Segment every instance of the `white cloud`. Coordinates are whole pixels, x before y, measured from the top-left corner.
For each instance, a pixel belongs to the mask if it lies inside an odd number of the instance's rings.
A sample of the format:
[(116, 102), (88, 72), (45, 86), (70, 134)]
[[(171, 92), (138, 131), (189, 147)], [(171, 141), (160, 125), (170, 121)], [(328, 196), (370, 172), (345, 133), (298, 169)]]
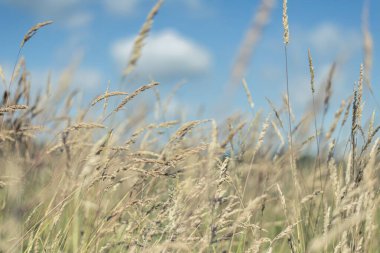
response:
[(88, 26), (92, 21), (93, 19), (93, 15), (89, 12), (77, 12), (70, 16), (69, 16), (65, 24), (68, 28), (79, 28)]
[[(122, 16), (129, 16), (133, 14), (138, 13), (144, 6), (149, 6), (153, 7), (155, 1), (147, 0), (101, 0), (106, 8), (110, 13)], [(210, 9), (204, 4), (205, 2), (201, 0), (167, 0), (164, 5), (169, 4), (174, 6), (178, 4), (181, 9), (186, 9), (198, 15), (205, 12), (209, 13)], [(146, 10), (149, 11), (149, 9)]]
[(327, 55), (333, 53), (352, 53), (357, 50), (361, 48), (361, 36), (360, 31), (357, 31), (350, 29), (343, 28), (331, 23), (323, 23), (318, 26), (307, 34), (307, 43), (311, 45), (315, 49), (317, 54)]
[(202, 0), (182, 0), (184, 5), (189, 8), (193, 10), (199, 10), (203, 8), (204, 6), (202, 2)]
[[(211, 57), (208, 51), (195, 43), (172, 30), (168, 30), (149, 36), (143, 49), (141, 58), (139, 59), (135, 73), (144, 77), (151, 77), (158, 80), (170, 80), (182, 78), (186, 78), (199, 77), (206, 74), (209, 71), (211, 63)], [(111, 54), (120, 67), (125, 67), (128, 61), (133, 45), (135, 38), (131, 37), (114, 42), (111, 47)]]
[(139, 2), (140, 0), (104, 0), (105, 7), (112, 13), (120, 15), (129, 15), (136, 11), (137, 7), (138, 9)]
[(32, 0), (34, 1), (28, 0), (1, 0), (1, 2), (14, 5), (19, 7), (24, 8), (37, 14), (41, 16), (49, 16), (56, 15), (65, 11), (80, 4), (80, 3), (84, 1), (78, 0)]
[(92, 2), (88, 0), (0, 0), (0, 4), (5, 4), (14, 6), (18, 8), (23, 9), (32, 14), (36, 16), (40, 19), (52, 19), (59, 25), (70, 29), (77, 28), (82, 28), (88, 26), (92, 22), (93, 18), (93, 14), (90, 12), (88, 10), (89, 5), (95, 3), (95, 1)]
[(87, 67), (83, 67), (78, 70), (75, 73), (73, 81), (73, 86), (76, 88), (80, 89), (82, 91), (86, 91), (83, 89), (87, 89), (89, 88), (97, 90), (99, 88), (101, 88), (100, 84), (103, 84), (104, 80), (102, 79), (104, 79), (100, 71), (94, 68)]

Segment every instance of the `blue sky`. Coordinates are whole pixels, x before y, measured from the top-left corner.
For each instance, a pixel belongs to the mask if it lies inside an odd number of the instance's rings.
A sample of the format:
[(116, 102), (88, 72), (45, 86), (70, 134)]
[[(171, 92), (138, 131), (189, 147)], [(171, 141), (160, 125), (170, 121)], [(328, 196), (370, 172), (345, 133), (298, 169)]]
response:
[[(0, 0), (0, 28), (2, 32), (0, 43), (0, 63), (9, 78), (22, 37), (30, 27), (39, 22), (50, 19), (56, 23), (41, 30), (24, 48), (23, 53), (32, 76), (32, 86), (36, 89), (43, 86), (48, 72), (52, 70), (53, 80), (59, 78), (59, 73), (75, 59), (81, 59), (72, 87), (84, 90), (83, 95), (89, 99), (105, 91), (108, 79), (113, 89), (120, 89), (119, 84), (122, 69), (128, 61), (128, 54), (134, 39), (155, 1), (147, 0)], [(181, 0), (167, 0), (156, 17), (152, 30), (133, 78), (126, 85), (125, 90), (132, 90), (152, 78), (161, 83), (160, 90), (164, 96), (179, 82), (186, 80), (184, 86), (179, 90), (176, 102), (190, 113), (201, 106), (205, 108), (207, 117), (239, 111), (248, 111), (249, 107), (242, 87), (239, 83), (233, 93), (227, 87), (233, 63), (244, 36), (261, 1)], [(288, 8), (290, 30), (289, 59), (289, 76), (292, 102), (297, 114), (303, 111), (310, 100), (309, 77), (307, 49), (311, 48), (316, 74), (316, 86), (322, 86), (333, 60), (340, 59), (334, 82), (333, 109), (337, 109), (340, 101), (348, 96), (359, 75), (359, 67), (363, 60), (361, 18), (364, 1), (353, 1), (341, 0), (295, 1), (289, 0)], [(245, 77), (248, 83), (257, 108), (268, 108), (265, 97), (271, 98), (277, 106), (281, 105), (281, 96), (285, 90), (284, 49), (282, 38), (282, 1), (275, 1), (275, 7), (256, 47)], [(380, 55), (377, 46), (380, 39), (380, 13), (380, 1), (370, 1), (370, 27), (374, 42), (372, 84), (375, 91), (379, 90), (379, 65), (377, 61)], [(367, 108), (375, 108), (368, 95)]]

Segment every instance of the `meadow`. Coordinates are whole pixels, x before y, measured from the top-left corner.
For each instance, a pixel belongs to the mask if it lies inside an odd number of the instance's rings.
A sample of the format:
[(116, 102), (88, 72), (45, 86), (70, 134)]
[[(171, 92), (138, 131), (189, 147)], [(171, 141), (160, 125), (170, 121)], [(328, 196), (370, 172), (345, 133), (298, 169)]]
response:
[[(380, 148), (375, 113), (368, 119), (362, 119), (365, 111), (363, 90), (369, 90), (375, 99), (367, 69), (371, 62), (370, 34), (364, 37), (365, 52), (364, 63), (359, 63), (353, 94), (344, 100), (339, 108), (331, 108), (331, 98), (335, 65), (333, 64), (324, 84), (316, 92), (312, 51), (308, 53), (310, 76), (310, 93), (311, 109), (299, 119), (292, 114), (292, 95), (287, 91), (280, 106), (268, 100), (271, 110), (267, 116), (254, 106), (248, 83), (239, 76), (240, 88), (245, 90), (252, 115), (232, 115), (220, 123), (213, 119), (181, 120), (165, 117), (174, 93), (167, 97), (156, 96), (156, 101), (136, 100), (148, 92), (159, 93), (160, 79), (140, 86), (114, 91), (105, 86), (104, 93), (94, 98), (88, 106), (80, 107), (74, 102), (76, 94), (69, 89), (73, 70), (70, 66), (53, 85), (48, 78), (45, 89), (36, 95), (31, 90), (30, 75), (20, 52), (37, 33), (54, 25), (50, 20), (33, 26), (23, 39), (12, 76), (7, 77), (0, 71), (4, 83), (0, 108), (0, 252), (260, 252), (380, 252), (379, 171), (379, 156)], [(136, 39), (132, 54), (123, 74), (123, 79), (132, 72), (144, 50), (144, 42), (163, 1), (159, 1), (149, 14)], [(290, 36), (285, 0), (283, 6), (284, 43), (285, 59)], [(284, 63), (284, 90), (287, 90), (287, 67)], [(151, 114), (158, 114), (162, 120), (157, 121)], [(323, 120), (332, 114), (333, 121)]]

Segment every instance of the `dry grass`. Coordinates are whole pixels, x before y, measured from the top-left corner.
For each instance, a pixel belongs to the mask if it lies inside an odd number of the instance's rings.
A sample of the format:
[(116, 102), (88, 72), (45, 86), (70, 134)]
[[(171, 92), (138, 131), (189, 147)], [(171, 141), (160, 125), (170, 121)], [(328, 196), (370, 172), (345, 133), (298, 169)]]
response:
[(265, 27), (269, 21), (270, 15), (272, 11), (275, 1), (273, 0), (262, 0), (260, 4), (259, 8), (253, 17), (251, 23), (251, 27), (247, 31), (243, 40), (240, 48), (236, 57), (236, 59), (232, 68), (230, 83), (233, 85), (235, 85), (240, 82), (240, 79), (244, 76), (246, 72), (253, 54), (256, 44), (260, 40), (262, 32)]
[[(264, 118), (255, 108), (247, 83), (243, 82), (252, 114), (232, 116), (225, 122), (217, 122), (212, 119), (200, 119), (187, 122), (178, 120), (158, 121), (151, 116), (151, 100), (142, 104), (133, 99), (146, 93), (159, 83), (153, 82), (128, 93), (123, 91), (109, 92), (94, 98), (88, 108), (80, 108), (73, 100), (73, 93), (67, 92), (73, 72), (71, 67), (63, 74), (57, 89), (43, 92), (36, 98), (31, 97), (27, 71), (24, 63), (18, 63), (13, 75), (16, 81), (14, 89), (4, 91), (0, 109), (1, 126), (0, 133), (0, 252), (298, 252), (377, 252), (380, 246), (379, 181), (380, 177), (379, 166), (380, 140), (377, 136), (379, 130), (373, 113), (368, 125), (362, 124), (364, 105), (363, 85), (367, 62), (359, 68), (358, 80), (353, 96), (342, 102), (330, 124), (322, 123), (321, 130), (328, 129), (327, 134), (318, 134), (316, 122), (314, 128), (309, 124), (317, 112), (309, 111), (298, 121), (291, 113), (290, 101), (286, 95), (283, 105), (277, 107), (268, 99), (272, 112)], [(324, 106), (319, 113), (328, 114), (332, 92), (334, 64), (325, 89)], [(284, 43), (289, 42), (286, 2), (284, 0)], [(314, 84), (314, 69), (309, 51), (309, 65), (312, 87), (311, 99), (318, 87)], [(159, 7), (159, 1), (142, 31), (145, 36)], [(283, 122), (285, 116), (295, 128), (285, 129)], [(107, 105), (100, 109), (96, 104), (104, 100)], [(158, 118), (168, 118), (163, 109)], [(320, 172), (319, 178), (314, 174), (317, 167)], [(109, 122), (106, 114), (115, 116)], [(313, 144), (318, 141), (318, 154)], [(345, 152), (335, 152), (338, 148)]]
[(25, 43), (31, 39), (36, 33), (37, 31), (43, 27), (53, 23), (53, 21), (44, 21), (46, 22), (42, 22), (35, 25), (31, 28), (28, 31), (25, 35), (20, 45), (20, 48), (24, 47)]
[(126, 67), (123, 72), (123, 76), (124, 78), (130, 74), (134, 69), (142, 53), (142, 49), (144, 44), (144, 41), (149, 34), (150, 31), (152, 27), (154, 18), (157, 14), (160, 8), (163, 3), (163, 0), (159, 0), (156, 4), (152, 9), (148, 15), (145, 22), (142, 27), (134, 43), (129, 61)]

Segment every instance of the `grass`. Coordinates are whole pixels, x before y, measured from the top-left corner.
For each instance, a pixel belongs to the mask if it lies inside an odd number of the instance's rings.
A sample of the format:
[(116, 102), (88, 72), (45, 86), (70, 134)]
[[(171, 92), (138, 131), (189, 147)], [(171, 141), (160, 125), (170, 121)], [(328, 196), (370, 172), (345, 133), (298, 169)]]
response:
[[(188, 122), (170, 119), (164, 110), (155, 112), (166, 121), (153, 120), (153, 109), (132, 99), (160, 86), (158, 82), (152, 82), (133, 91), (107, 91), (93, 99), (91, 104), (82, 109), (74, 102), (75, 94), (67, 92), (69, 71), (54, 90), (47, 89), (36, 97), (31, 97), (29, 75), (24, 62), (18, 59), (8, 89), (4, 91), (0, 109), (1, 126), (0, 131), (0, 252), (330, 252), (377, 252), (380, 246), (379, 221), (379, 137), (374, 114), (367, 125), (362, 125), (363, 99), (363, 85), (368, 81), (365, 66), (361, 65), (353, 95), (342, 102), (328, 127), (323, 120), (318, 131), (316, 116), (320, 113), (325, 117), (330, 104), (333, 67), (330, 74), (325, 97), (316, 97), (312, 59), (309, 51), (309, 65), (305, 61), (305, 68), (310, 68), (313, 109), (299, 120), (293, 119), (289, 92), (282, 106), (278, 108), (268, 99), (272, 111), (268, 116), (255, 109), (248, 84), (244, 79), (243, 84), (253, 115), (231, 116), (224, 122), (217, 123), (214, 119), (201, 119)], [(136, 41), (135, 52), (123, 76), (134, 69), (142, 49), (142, 40), (147, 36), (162, 1), (158, 2), (148, 17)], [(29, 31), (23, 41), (20, 50), (39, 28), (52, 22), (39, 23)], [(284, 36), (285, 48), (289, 40), (288, 21), (284, 2)], [(325, 102), (321, 112), (316, 111), (321, 100)], [(163, 97), (155, 103), (168, 104)], [(314, 155), (307, 152), (317, 145)], [(284, 117), (289, 120), (287, 129), (283, 122)]]

